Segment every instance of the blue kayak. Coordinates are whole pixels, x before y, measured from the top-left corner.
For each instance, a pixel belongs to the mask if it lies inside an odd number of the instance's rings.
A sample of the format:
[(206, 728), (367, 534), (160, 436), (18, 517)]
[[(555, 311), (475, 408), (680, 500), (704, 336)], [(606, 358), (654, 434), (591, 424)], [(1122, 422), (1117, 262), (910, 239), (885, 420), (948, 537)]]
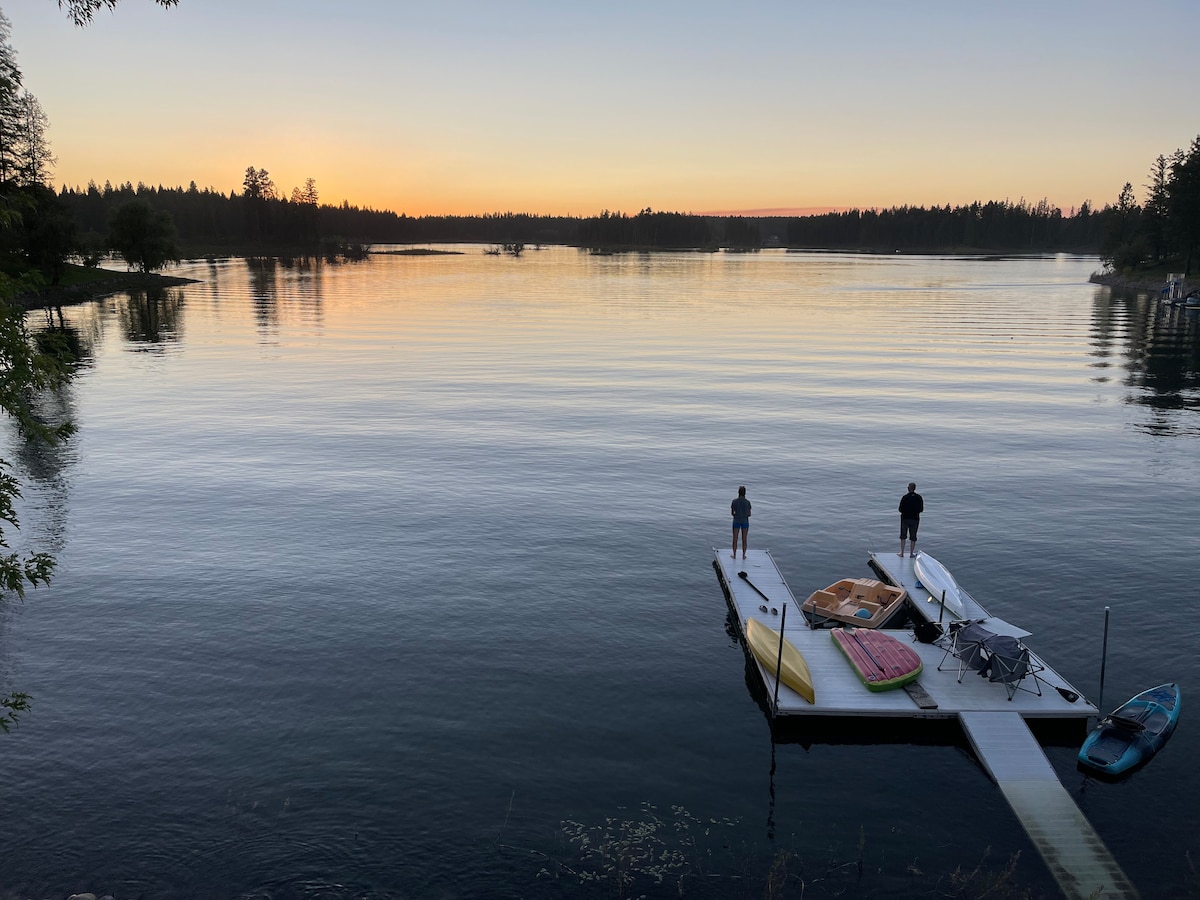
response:
[(1175, 729), (1180, 713), (1181, 697), (1178, 685), (1170, 682), (1142, 692), (1102, 719), (1086, 739), (1078, 755), (1080, 765), (1107, 775), (1120, 775), (1148, 761), (1164, 745)]

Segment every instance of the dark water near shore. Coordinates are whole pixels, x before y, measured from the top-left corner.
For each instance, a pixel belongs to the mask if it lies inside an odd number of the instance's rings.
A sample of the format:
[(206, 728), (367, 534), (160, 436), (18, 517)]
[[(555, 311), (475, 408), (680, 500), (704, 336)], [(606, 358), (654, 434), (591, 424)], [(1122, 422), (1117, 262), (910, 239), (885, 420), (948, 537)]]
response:
[[(1075, 772), (1073, 746), (1047, 749), (1061, 777), (1144, 897), (1186, 894), (1200, 838), (1189, 822), (1200, 798), (1190, 763), (1197, 746), (1197, 560), (1200, 556), (1200, 319), (1085, 283), (1095, 260), (1066, 258), (984, 260), (801, 254), (590, 256), (555, 248), (508, 260), (470, 249), (465, 256), (377, 257), (358, 265), (288, 268), (229, 261), (180, 267), (201, 284), (65, 310), (91, 357), (61, 402), (81, 430), (65, 448), (35, 454), (6, 441), (25, 488), (20, 539), (59, 556), (55, 583), (0, 607), (0, 689), (31, 692), (35, 706), (0, 743), (0, 896), (57, 896), (84, 889), (125, 897), (613, 897), (613, 883), (579, 880), (606, 867), (572, 840), (582, 830), (612, 855), (632, 846), (679, 853), (691, 867), (683, 896), (758, 896), (773, 855), (792, 850), (790, 891), (807, 896), (927, 896), (958, 865), (999, 868), (1015, 853), (1021, 880), (1051, 894), (1055, 886), (1000, 794), (960, 742), (918, 733), (817, 731), (773, 748), (710, 565), (711, 547), (728, 541), (728, 501), (744, 483), (755, 506), (750, 546), (769, 547), (796, 594), (868, 571), (867, 552), (894, 546), (897, 500), (911, 479), (927, 499), (921, 539), (988, 608), (1035, 633), (1030, 643), (1095, 702), (1104, 606), (1113, 610), (1104, 705), (1172, 679), (1186, 694), (1182, 725), (1162, 755), (1126, 784), (1099, 784)], [(671, 860), (633, 858), (637, 894), (677, 895)]]

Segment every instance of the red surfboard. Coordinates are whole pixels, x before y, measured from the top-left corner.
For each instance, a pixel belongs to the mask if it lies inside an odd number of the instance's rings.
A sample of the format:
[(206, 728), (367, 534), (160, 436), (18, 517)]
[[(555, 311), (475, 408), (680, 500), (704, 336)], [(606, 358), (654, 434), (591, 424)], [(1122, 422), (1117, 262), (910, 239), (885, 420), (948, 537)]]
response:
[(846, 657), (860, 679), (869, 690), (879, 692), (897, 688), (914, 680), (920, 675), (923, 666), (919, 655), (910, 647), (885, 632), (879, 630), (847, 627), (832, 629), (831, 635), (834, 642)]

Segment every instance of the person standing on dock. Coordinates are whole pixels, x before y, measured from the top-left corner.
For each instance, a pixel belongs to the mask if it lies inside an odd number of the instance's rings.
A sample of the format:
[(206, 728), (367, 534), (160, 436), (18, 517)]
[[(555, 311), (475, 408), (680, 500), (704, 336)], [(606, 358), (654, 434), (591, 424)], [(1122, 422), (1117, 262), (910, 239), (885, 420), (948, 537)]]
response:
[(751, 514), (751, 503), (746, 497), (746, 486), (739, 486), (738, 495), (731, 503), (732, 525), (732, 557), (736, 559), (739, 531), (741, 535), (742, 547), (742, 559), (746, 558), (748, 538), (749, 518)]
[(900, 515), (900, 549), (898, 555), (903, 558), (906, 536), (909, 541), (909, 557), (916, 557), (915, 548), (920, 517), (924, 507), (922, 496), (916, 492), (916, 483), (908, 483), (908, 491), (900, 500), (898, 508)]

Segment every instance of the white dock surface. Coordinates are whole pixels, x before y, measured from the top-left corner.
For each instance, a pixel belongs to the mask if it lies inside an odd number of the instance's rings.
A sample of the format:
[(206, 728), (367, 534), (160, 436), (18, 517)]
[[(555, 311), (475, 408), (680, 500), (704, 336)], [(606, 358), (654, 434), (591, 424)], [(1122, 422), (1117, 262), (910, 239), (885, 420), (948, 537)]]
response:
[(994, 779), (1067, 898), (1137, 898), (1136, 890), (1059, 780), (1056, 772), (1017, 712), (962, 712), (960, 718), (965, 732), (978, 758)]

